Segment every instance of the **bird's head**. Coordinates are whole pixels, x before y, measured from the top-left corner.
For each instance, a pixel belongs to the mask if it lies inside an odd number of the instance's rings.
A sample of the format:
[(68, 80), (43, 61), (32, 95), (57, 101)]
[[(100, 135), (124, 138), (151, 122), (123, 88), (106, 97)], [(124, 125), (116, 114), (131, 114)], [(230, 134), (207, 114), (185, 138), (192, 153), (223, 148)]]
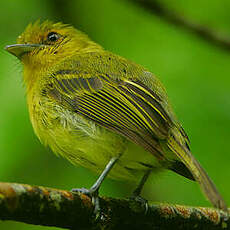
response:
[(87, 35), (77, 30), (72, 26), (60, 23), (53, 23), (49, 21), (45, 21), (42, 23), (38, 21), (33, 24), (29, 24), (23, 33), (19, 36), (17, 40), (17, 44), (11, 45), (6, 46), (5, 49), (9, 52), (14, 55), (21, 60), (24, 66), (29, 66), (34, 68), (38, 67), (42, 68), (47, 67), (54, 64), (67, 57), (83, 53), (92, 52), (102, 48), (98, 45), (89, 39)]

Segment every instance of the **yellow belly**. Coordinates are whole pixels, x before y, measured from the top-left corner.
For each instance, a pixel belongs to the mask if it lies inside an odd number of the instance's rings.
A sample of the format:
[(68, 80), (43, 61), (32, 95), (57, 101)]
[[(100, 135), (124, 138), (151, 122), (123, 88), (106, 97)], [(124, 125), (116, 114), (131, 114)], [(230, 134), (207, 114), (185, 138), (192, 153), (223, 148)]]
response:
[(33, 107), (30, 108), (30, 117), (36, 134), (43, 144), (50, 147), (54, 153), (63, 156), (76, 165), (78, 164), (95, 171), (101, 173), (111, 158), (115, 156), (120, 156), (119, 160), (109, 174), (109, 176), (115, 179), (135, 180), (139, 180), (146, 170), (148, 170), (152, 166), (155, 171), (160, 169), (161, 167), (154, 156), (150, 153), (146, 152), (143, 148), (131, 142), (122, 136), (97, 125), (92, 121), (90, 121), (72, 112), (52, 105), (50, 107), (46, 102), (46, 106), (45, 110), (41, 102), (39, 103), (33, 103)]

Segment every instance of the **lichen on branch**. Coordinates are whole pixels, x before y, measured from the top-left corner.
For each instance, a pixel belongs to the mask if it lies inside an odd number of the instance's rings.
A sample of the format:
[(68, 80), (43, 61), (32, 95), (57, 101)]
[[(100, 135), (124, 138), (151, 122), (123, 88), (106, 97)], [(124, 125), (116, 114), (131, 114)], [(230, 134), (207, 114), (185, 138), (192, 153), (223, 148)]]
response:
[(147, 214), (141, 203), (130, 199), (100, 198), (101, 210), (101, 216), (95, 217), (93, 213), (94, 208), (90, 198), (83, 194), (74, 193), (67, 191), (43, 187), (12, 183), (0, 183), (0, 220), (12, 220), (37, 225), (52, 226), (70, 229), (107, 229), (111, 230), (120, 229), (136, 229), (155, 230), (159, 229), (163, 230), (170, 229), (207, 229), (211, 230), (224, 229), (230, 229), (230, 221), (225, 212), (211, 208), (202, 208), (179, 206), (180, 205), (159, 204), (149, 205)]

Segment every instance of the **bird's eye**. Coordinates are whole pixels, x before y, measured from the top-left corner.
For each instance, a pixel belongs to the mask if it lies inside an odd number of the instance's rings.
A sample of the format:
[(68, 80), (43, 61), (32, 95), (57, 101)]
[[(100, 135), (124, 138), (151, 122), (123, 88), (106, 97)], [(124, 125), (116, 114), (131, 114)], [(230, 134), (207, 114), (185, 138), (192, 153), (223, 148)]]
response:
[(58, 33), (54, 32), (50, 32), (47, 36), (47, 40), (51, 42), (53, 42), (57, 41), (60, 37), (60, 35)]

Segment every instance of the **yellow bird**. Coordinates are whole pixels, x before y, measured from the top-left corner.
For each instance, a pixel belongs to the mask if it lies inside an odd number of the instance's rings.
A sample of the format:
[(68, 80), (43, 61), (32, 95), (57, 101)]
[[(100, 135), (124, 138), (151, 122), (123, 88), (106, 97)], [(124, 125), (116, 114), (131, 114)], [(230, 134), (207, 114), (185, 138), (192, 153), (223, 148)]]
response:
[(26, 85), (28, 106), (30, 117), (35, 133), (43, 144), (50, 147), (53, 152), (66, 158), (74, 164), (79, 164), (102, 174), (90, 189), (73, 189), (92, 196), (98, 211), (98, 191), (101, 184), (108, 173), (111, 178), (129, 180), (141, 180), (133, 194), (139, 196), (142, 188), (150, 173), (159, 171), (163, 169), (169, 169), (189, 179), (197, 181), (206, 196), (215, 207), (227, 211), (227, 206), (211, 180), (189, 150), (189, 139), (173, 112), (164, 88), (156, 76), (143, 67), (128, 60), (105, 50), (99, 45), (89, 39), (87, 35), (68, 25), (46, 21), (42, 23), (38, 22), (30, 24), (17, 40), (17, 44), (7, 46), (6, 50), (20, 59), (24, 67), (24, 81)]

